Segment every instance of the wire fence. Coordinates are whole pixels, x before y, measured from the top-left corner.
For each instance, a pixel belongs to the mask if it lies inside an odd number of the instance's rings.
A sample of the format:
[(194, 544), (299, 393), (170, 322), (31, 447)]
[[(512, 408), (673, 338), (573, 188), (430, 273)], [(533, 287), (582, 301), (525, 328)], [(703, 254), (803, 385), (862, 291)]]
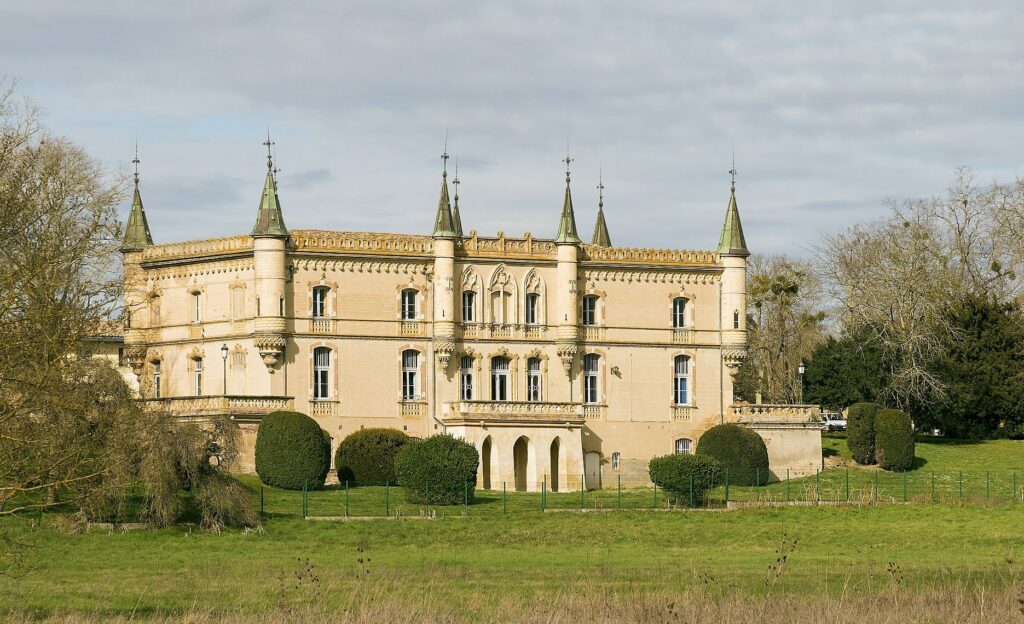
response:
[(440, 505), (411, 502), (407, 500), (404, 488), (394, 485), (357, 487), (347, 483), (316, 489), (293, 491), (258, 486), (260, 512), (263, 517), (346, 518), (392, 517), (489, 516), (530, 513), (635, 510), (720, 509), (753, 506), (794, 505), (932, 504), (1014, 504), (1024, 502), (1024, 486), (1017, 471), (920, 471), (900, 473), (877, 471), (839, 469), (796, 478), (756, 474), (753, 485), (737, 485), (726, 472), (703, 496), (692, 490), (676, 496), (652, 484), (645, 487), (624, 487), (618, 477), (612, 487), (590, 490), (577, 486), (573, 491), (552, 491), (546, 476), (536, 492), (515, 491), (515, 483), (496, 484), (496, 489), (478, 489), (468, 482), (464, 485), (461, 505)]

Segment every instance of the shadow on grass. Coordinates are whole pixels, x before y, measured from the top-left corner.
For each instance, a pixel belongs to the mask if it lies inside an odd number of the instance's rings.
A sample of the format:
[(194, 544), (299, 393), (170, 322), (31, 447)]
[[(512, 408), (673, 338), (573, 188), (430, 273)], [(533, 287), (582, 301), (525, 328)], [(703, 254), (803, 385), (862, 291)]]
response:
[(979, 439), (965, 439), (917, 434), (916, 438), (916, 442), (924, 444), (929, 444), (950, 446), (977, 445), (985, 443), (987, 440)]
[(822, 450), (822, 456), (827, 458), (828, 457), (833, 457), (841, 455), (838, 450), (833, 448), (823, 447)]
[(928, 464), (928, 460), (917, 455), (914, 459), (910, 470), (917, 470), (923, 467)]

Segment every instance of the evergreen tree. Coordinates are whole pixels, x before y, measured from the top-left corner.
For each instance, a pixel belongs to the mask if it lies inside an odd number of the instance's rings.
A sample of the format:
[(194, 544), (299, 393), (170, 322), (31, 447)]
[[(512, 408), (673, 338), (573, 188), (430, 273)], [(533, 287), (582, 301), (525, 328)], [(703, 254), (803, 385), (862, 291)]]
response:
[(887, 383), (886, 372), (887, 368), (883, 360), (882, 350), (864, 334), (843, 336), (838, 339), (831, 337), (816, 347), (806, 366), (804, 381), (804, 399), (806, 403), (819, 404), (828, 409), (840, 411), (855, 403), (864, 402), (870, 403), (879, 402)]

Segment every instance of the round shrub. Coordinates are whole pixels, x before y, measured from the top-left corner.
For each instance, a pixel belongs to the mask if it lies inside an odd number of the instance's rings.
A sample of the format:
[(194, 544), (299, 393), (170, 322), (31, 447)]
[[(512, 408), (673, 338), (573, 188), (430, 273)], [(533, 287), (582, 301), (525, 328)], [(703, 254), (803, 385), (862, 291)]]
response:
[(405, 490), (406, 500), (413, 503), (448, 505), (462, 504), (465, 500), (467, 484), (469, 501), (473, 499), (479, 459), (476, 447), (449, 434), (438, 434), (422, 440), (412, 439), (400, 448), (395, 457), (395, 471), (398, 481)]
[(855, 462), (864, 465), (874, 464), (876, 460), (875, 443), (875, 426), (874, 422), (876, 413), (881, 409), (879, 405), (872, 403), (858, 403), (849, 407), (847, 417), (847, 444)]
[(675, 502), (688, 505), (691, 501), (691, 485), (692, 487), (692, 504), (697, 505), (702, 503), (706, 492), (713, 487), (721, 480), (722, 466), (715, 458), (705, 455), (673, 454), (652, 458), (649, 463), (649, 474), (653, 483), (670, 494)]
[(881, 409), (875, 416), (874, 422), (876, 435), (875, 447), (878, 463), (882, 469), (894, 471), (906, 471), (912, 467), (915, 454), (915, 447), (914, 436), (910, 417), (904, 412), (893, 409)]
[(395, 455), (409, 441), (409, 437), (402, 431), (386, 428), (371, 428), (359, 430), (349, 435), (339, 444), (335, 456), (335, 465), (339, 481), (344, 482), (353, 482), (358, 485), (381, 485), (397, 483), (395, 472)]
[(767, 448), (759, 434), (749, 428), (734, 424), (723, 424), (711, 428), (700, 437), (696, 450), (696, 455), (712, 457), (720, 463), (723, 470), (727, 472), (730, 484), (746, 486), (767, 484), (769, 475), (769, 462)]
[(311, 488), (321, 488), (330, 466), (330, 438), (312, 418), (298, 412), (278, 411), (269, 414), (262, 419), (258, 430), (255, 448), (256, 471), (264, 484), (285, 489), (301, 489), (305, 483)]

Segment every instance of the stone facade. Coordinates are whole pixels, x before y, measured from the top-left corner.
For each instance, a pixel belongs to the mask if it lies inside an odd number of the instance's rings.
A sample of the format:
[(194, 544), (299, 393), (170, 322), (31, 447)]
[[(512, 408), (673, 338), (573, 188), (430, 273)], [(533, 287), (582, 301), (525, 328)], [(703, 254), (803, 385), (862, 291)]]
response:
[[(245, 468), (252, 469), (252, 443), (261, 416), (275, 409), (294, 409), (311, 415), (337, 442), (363, 427), (393, 427), (418, 438), (446, 431), (476, 444), (483, 460), (478, 482), (482, 487), (537, 490), (545, 480), (552, 489), (611, 486), (620, 478), (624, 485), (648, 483), (647, 460), (686, 445), (692, 451), (703, 430), (733, 417), (732, 373), (745, 355), (745, 250), (695, 251), (621, 248), (537, 238), (462, 234), (456, 194), (455, 214), (442, 215), (448, 195), (445, 180), (438, 219), (446, 227), (433, 236), (284, 229), (275, 181), (268, 172), (257, 228), (249, 235), (157, 245), (125, 243), (124, 256), (128, 318), (124, 346), (147, 405), (187, 416), (229, 412), (242, 424), (246, 437)], [(270, 217), (279, 230), (260, 229)], [(571, 220), (573, 216), (567, 181), (566, 202)]]

